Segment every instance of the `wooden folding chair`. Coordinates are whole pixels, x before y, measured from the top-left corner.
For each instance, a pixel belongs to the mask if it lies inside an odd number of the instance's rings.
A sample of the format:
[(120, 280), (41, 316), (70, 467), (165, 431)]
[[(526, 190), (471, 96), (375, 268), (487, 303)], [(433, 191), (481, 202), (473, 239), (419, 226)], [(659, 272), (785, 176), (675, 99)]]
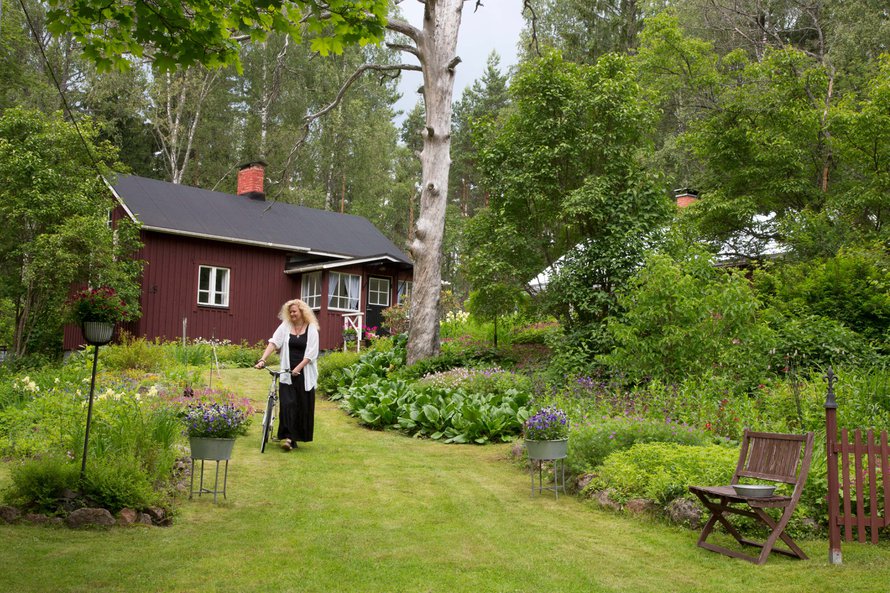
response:
[[(801, 559), (807, 559), (806, 555), (784, 530), (800, 498), (809, 471), (814, 443), (813, 432), (802, 435), (750, 432), (746, 429), (743, 436), (739, 460), (730, 485), (713, 487), (690, 486), (689, 490), (698, 497), (711, 514), (701, 533), (697, 543), (700, 547), (762, 565), (772, 551)], [(752, 478), (760, 481), (793, 484), (791, 496), (776, 495), (760, 498), (738, 495), (733, 488), (742, 478)], [(761, 543), (745, 539), (724, 515), (728, 513), (751, 517), (765, 524), (770, 532), (765, 542)], [(741, 544), (762, 548), (759, 556), (752, 556), (707, 542), (708, 537), (718, 521)], [(778, 522), (765, 511), (769, 508), (780, 508), (782, 512)], [(773, 548), (780, 538), (790, 549)]]

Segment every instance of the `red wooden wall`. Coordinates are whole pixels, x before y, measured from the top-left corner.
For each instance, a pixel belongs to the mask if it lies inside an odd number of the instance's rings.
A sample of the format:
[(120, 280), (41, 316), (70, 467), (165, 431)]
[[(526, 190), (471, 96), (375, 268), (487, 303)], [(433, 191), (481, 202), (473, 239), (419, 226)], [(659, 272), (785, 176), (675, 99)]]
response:
[[(284, 273), (287, 254), (280, 250), (146, 231), (142, 231), (144, 246), (137, 256), (145, 261), (141, 297), (142, 318), (124, 327), (130, 333), (150, 339), (179, 340), (183, 335), (183, 319), (187, 320), (186, 335), (187, 339), (205, 338), (227, 339), (236, 343), (245, 341), (251, 344), (268, 340), (279, 323), (277, 315), (284, 301), (300, 297), (301, 278), (299, 274), (288, 275)], [(197, 305), (198, 269), (200, 265), (224, 267), (230, 269), (230, 288), (229, 305), (225, 308)], [(369, 275), (391, 278), (391, 303), (395, 303), (398, 279), (410, 279), (411, 272), (394, 268), (354, 266), (339, 268), (335, 271), (362, 275), (361, 309), (366, 308)], [(321, 327), (320, 346), (323, 350), (341, 347), (342, 342), (343, 314), (337, 311), (327, 311), (327, 299), (323, 296), (320, 310), (315, 311)], [(65, 326), (64, 348), (69, 351), (84, 344), (78, 327)], [(328, 272), (322, 272), (322, 294), (326, 296)]]

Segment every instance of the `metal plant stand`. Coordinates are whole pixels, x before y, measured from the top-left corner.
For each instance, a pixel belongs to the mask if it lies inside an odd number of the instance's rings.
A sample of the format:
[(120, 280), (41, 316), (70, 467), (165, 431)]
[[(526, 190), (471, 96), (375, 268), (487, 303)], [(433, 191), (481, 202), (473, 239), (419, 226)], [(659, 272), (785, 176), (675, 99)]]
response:
[[(566, 495), (565, 484), (565, 462), (566, 456), (549, 459), (529, 459), (531, 486), (531, 496), (535, 496), (535, 473), (537, 472), (538, 483), (537, 487), (538, 495), (546, 491), (554, 491), (557, 500), (560, 488)], [(543, 477), (545, 461), (551, 464), (553, 476), (552, 484), (544, 485)]]
[[(199, 459), (200, 463), (200, 470), (199, 487), (196, 491), (194, 488), (195, 460), (194, 456), (191, 460), (190, 494), (189, 499), (192, 500), (195, 491), (199, 497), (203, 494), (213, 494), (213, 502), (217, 503), (217, 494), (221, 493), (225, 500), (226, 496), (226, 490), (228, 466), (228, 459), (222, 460), (209, 460), (216, 463), (213, 489), (204, 488), (204, 473), (205, 459)], [(219, 488), (219, 471), (221, 462), (224, 462), (224, 472), (222, 488)]]

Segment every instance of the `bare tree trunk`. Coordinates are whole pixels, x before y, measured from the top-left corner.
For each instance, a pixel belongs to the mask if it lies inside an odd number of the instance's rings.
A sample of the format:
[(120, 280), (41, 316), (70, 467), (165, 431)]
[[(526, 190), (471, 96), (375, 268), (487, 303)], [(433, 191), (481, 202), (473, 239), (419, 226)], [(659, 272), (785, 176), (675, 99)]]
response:
[(436, 355), (439, 351), (439, 306), (441, 283), (442, 246), (451, 159), (450, 154), (451, 124), (454, 78), (454, 69), (459, 61), (455, 53), (464, 0), (426, 0), (422, 34), (416, 39), (423, 72), (426, 125), (423, 134), (423, 149), (420, 156), (422, 168), (422, 185), (419, 216), (416, 225), (415, 238), (410, 247), (414, 260), (414, 288), (411, 300), (411, 317), (408, 342), (408, 364)]

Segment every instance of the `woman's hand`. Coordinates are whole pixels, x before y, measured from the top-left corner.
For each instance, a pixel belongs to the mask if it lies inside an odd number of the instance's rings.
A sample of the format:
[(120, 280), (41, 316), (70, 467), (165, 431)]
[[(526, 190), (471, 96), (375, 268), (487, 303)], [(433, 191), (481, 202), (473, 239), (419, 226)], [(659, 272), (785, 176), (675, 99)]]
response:
[(264, 360), (260, 359), (254, 366), (254, 368), (258, 369), (262, 369), (265, 368), (266, 364)]
[(301, 371), (302, 370), (298, 368), (294, 368), (292, 371), (292, 375), (296, 376), (300, 375)]

